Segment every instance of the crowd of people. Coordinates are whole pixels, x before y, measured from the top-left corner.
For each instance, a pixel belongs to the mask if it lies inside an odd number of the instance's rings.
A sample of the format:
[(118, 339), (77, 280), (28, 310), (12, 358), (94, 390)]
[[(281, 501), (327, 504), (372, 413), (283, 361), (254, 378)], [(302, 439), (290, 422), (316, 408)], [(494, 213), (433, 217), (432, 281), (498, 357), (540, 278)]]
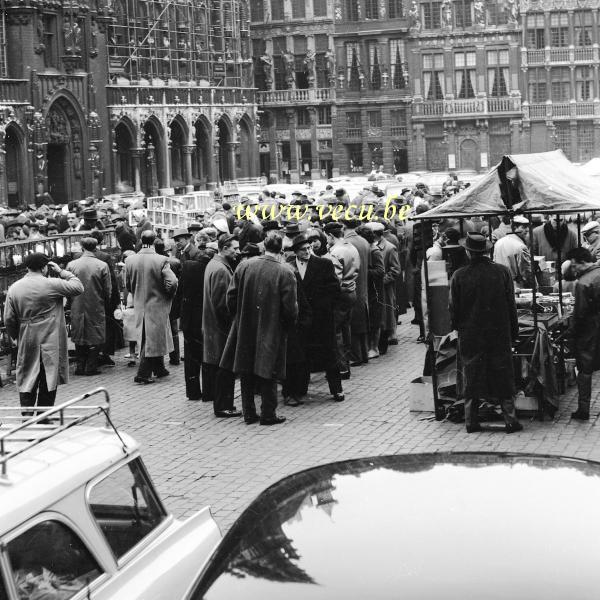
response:
[[(217, 418), (243, 417), (247, 423), (276, 424), (285, 420), (276, 412), (279, 383), (284, 405), (299, 406), (308, 392), (311, 373), (324, 372), (333, 402), (345, 401), (343, 382), (351, 377), (351, 369), (387, 353), (389, 344), (397, 344), (396, 329), (399, 317), (407, 311), (412, 278), (410, 223), (399, 219), (383, 220), (386, 198), (374, 185), (352, 200), (344, 190), (329, 189), (317, 199), (295, 193), (285, 204), (309, 207), (307, 219), (287, 220), (283, 211), (277, 218), (240, 218), (244, 212), (226, 202), (216, 204), (197, 221), (165, 238), (139, 210), (131, 212), (104, 202), (92, 206), (42, 207), (15, 215), (6, 213), (1, 220), (6, 239), (28, 241), (37, 229), (43, 237), (51, 235), (50, 227), (61, 233), (90, 231), (80, 239), (80, 254), (58, 258), (35, 252), (24, 257), (27, 274), (7, 291), (3, 321), (9, 335), (18, 342), (16, 376), (23, 406), (51, 404), (58, 384), (67, 380), (68, 362), (63, 304), (70, 310), (70, 335), (75, 348), (75, 376), (95, 375), (114, 363), (111, 357), (119, 340), (114, 330), (115, 314), (122, 320), (121, 339), (129, 344), (128, 363), (138, 369), (133, 381), (143, 386), (170, 375), (165, 362), (176, 365), (183, 359), (186, 395), (189, 400), (211, 402)], [(347, 208), (353, 202), (372, 205), (374, 219), (360, 220), (357, 209), (338, 218), (322, 217), (316, 207), (325, 203)], [(115, 262), (101, 250), (105, 228), (114, 227), (120, 254)], [(283, 202), (280, 194), (264, 191), (258, 200), (242, 199), (242, 207)], [(399, 207), (425, 195), (420, 190), (407, 190), (392, 203)], [(235, 377), (241, 380), (242, 411), (233, 406)], [(58, 343), (61, 349), (51, 361), (46, 350)], [(255, 409), (254, 393), (261, 394), (261, 410)]]

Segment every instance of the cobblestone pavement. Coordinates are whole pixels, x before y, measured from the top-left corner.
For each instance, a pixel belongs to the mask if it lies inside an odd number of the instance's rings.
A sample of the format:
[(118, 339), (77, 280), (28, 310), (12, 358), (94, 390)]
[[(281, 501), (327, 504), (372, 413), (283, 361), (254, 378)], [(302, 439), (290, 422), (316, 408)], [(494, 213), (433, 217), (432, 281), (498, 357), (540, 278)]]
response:
[[(398, 329), (399, 346), (391, 346), (388, 354), (352, 371), (352, 378), (344, 383), (346, 402), (338, 403), (331, 401), (323, 374), (314, 374), (307, 403), (297, 408), (280, 407), (279, 413), (288, 417), (285, 424), (271, 427), (247, 426), (242, 419), (218, 419), (213, 416), (211, 404), (186, 400), (183, 379), (183, 366), (169, 367), (172, 375), (151, 386), (133, 384), (134, 369), (126, 367), (125, 350), (117, 354), (115, 368), (105, 368), (102, 376), (73, 377), (68, 385), (60, 386), (57, 401), (63, 401), (98, 386), (105, 386), (111, 393), (114, 422), (141, 442), (144, 460), (167, 506), (181, 518), (208, 504), (223, 532), (227, 530), (244, 507), (264, 488), (284, 476), (311, 466), (343, 459), (386, 454), (447, 451), (505, 451), (559, 454), (600, 460), (598, 401), (592, 404), (592, 419), (587, 423), (571, 422), (570, 415), (576, 404), (575, 388), (568, 388), (554, 420), (522, 419), (525, 431), (507, 436), (499, 424), (490, 425), (501, 430), (467, 435), (463, 425), (436, 421), (427, 413), (409, 413), (410, 380), (421, 375), (425, 346), (416, 342), (417, 328), (408, 324), (412, 314), (402, 316), (403, 323)], [(18, 404), (18, 396), (14, 384), (0, 389), (0, 405)], [(600, 382), (594, 379), (595, 399)]]

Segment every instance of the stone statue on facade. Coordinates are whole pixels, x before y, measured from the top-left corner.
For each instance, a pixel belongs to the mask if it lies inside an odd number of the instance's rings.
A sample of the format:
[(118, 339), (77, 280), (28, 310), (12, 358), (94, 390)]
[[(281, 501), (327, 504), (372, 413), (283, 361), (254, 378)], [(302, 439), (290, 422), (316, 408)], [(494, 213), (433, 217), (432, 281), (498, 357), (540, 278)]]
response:
[(282, 55), (284, 66), (286, 83), (290, 89), (293, 87), (295, 79), (295, 57), (291, 52), (287, 51)]
[(315, 69), (316, 55), (314, 50), (308, 48), (306, 55), (304, 59), (305, 69), (307, 76), (309, 87), (314, 87), (315, 75)]
[(268, 88), (270, 88), (272, 84), (273, 78), (273, 64), (272, 57), (265, 53), (265, 54), (260, 57), (260, 61), (262, 65), (262, 69), (265, 76), (265, 81)]
[(519, 8), (519, 0), (507, 0), (508, 4), (508, 22), (512, 24), (516, 24), (518, 20)]
[(452, 22), (452, 4), (451, 0), (443, 0), (442, 5), (442, 26), (448, 29), (452, 28), (453, 23)]
[(484, 2), (481, 0), (475, 0), (473, 5), (474, 13), (474, 24), (479, 25), (485, 25), (485, 17)]
[(417, 0), (412, 0), (411, 7), (408, 14), (409, 18), (409, 25), (411, 29), (417, 33), (421, 31), (422, 26), (420, 16), (420, 8)]

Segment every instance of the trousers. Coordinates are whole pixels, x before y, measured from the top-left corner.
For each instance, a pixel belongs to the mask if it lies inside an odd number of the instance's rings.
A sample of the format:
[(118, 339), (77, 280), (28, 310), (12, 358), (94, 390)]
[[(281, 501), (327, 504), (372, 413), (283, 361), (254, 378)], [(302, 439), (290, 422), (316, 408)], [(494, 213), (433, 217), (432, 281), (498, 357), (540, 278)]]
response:
[(261, 418), (266, 419), (276, 418), (277, 396), (276, 380), (260, 378), (252, 373), (241, 374), (241, 387), (242, 407), (244, 418), (247, 419), (253, 417), (257, 414), (254, 400), (255, 388), (258, 388), (261, 398)]
[[(19, 392), (20, 401), (21, 407), (31, 407), (36, 406), (49, 407), (54, 406), (57, 390), (48, 391), (45, 370), (43, 363), (40, 363), (40, 371), (36, 379), (33, 389), (29, 392)], [(35, 411), (23, 411), (23, 416), (32, 416)]]

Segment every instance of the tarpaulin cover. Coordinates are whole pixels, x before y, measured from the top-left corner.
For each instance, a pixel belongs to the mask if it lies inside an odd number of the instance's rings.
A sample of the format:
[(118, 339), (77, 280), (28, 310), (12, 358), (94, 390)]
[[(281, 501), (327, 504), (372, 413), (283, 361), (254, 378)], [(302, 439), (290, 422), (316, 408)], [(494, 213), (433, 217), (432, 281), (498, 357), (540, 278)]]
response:
[(463, 217), (481, 215), (505, 214), (509, 209), (518, 212), (569, 212), (600, 211), (600, 180), (589, 176), (567, 159), (561, 150), (551, 152), (505, 156), (502, 161), (475, 184), (438, 206), (420, 215), (419, 218)]

